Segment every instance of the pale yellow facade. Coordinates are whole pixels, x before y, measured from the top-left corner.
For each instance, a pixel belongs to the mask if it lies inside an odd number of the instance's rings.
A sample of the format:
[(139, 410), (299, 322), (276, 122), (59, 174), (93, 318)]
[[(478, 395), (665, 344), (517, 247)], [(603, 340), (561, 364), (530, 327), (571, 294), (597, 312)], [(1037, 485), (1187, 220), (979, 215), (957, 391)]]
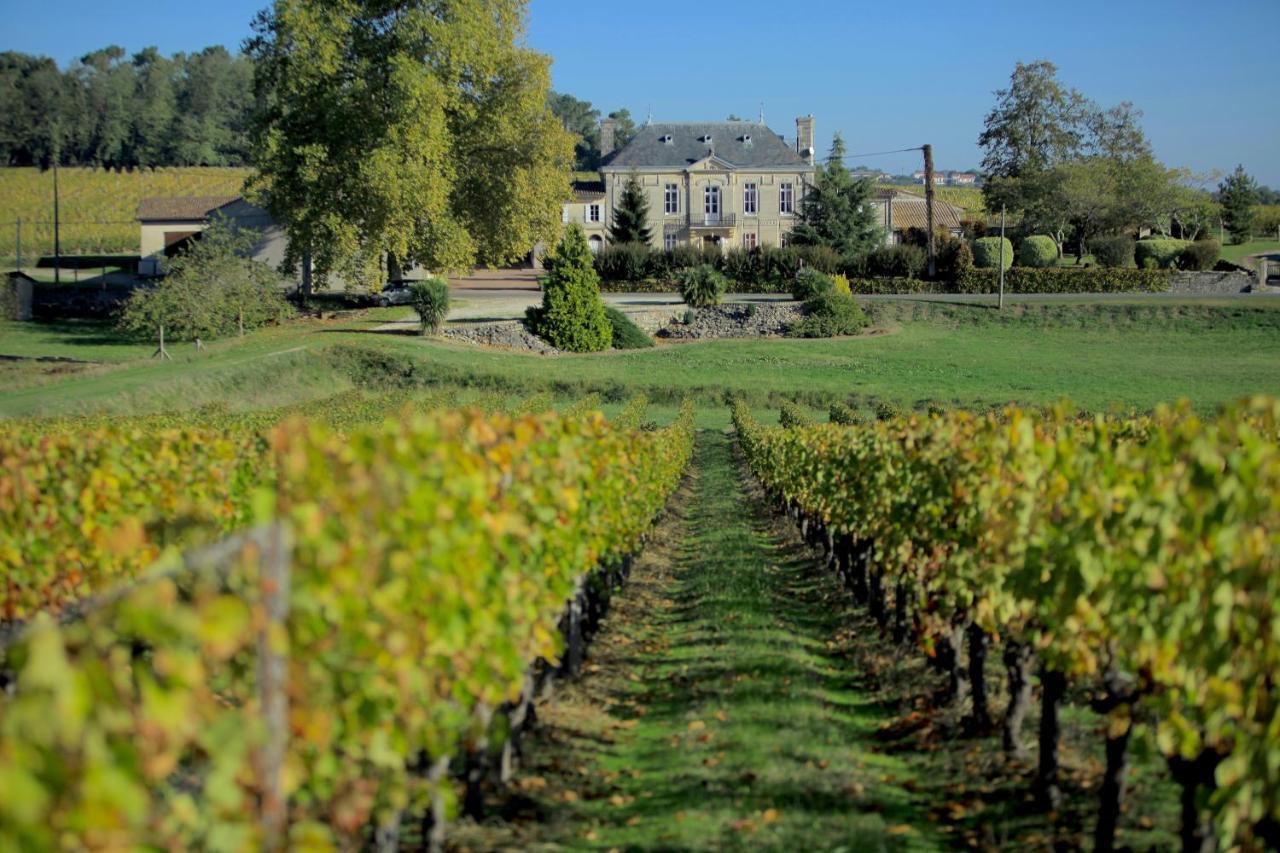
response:
[(714, 157), (709, 157), (680, 171), (650, 171), (631, 169), (624, 172), (605, 171), (605, 226), (618, 202), (632, 173), (637, 178), (648, 202), (653, 247), (659, 249), (681, 244), (698, 246), (718, 243), (722, 249), (783, 245), (787, 235), (795, 226), (799, 204), (812, 175), (811, 170), (740, 170)]

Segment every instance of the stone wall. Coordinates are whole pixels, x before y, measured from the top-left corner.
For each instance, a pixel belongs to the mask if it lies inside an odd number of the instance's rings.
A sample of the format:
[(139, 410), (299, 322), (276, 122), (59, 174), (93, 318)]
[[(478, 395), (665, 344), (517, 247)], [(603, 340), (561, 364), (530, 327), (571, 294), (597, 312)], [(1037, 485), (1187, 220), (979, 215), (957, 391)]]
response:
[(775, 336), (784, 334), (789, 324), (803, 317), (803, 307), (797, 303), (737, 303), (708, 308), (696, 309), (693, 323), (686, 325), (680, 320), (670, 322), (655, 332), (657, 336), (672, 339), (709, 339)]
[(1229, 272), (1209, 271), (1197, 272), (1181, 271), (1170, 274), (1168, 293), (1178, 295), (1234, 295), (1250, 291), (1256, 281), (1256, 277), (1246, 272), (1233, 271)]
[(549, 354), (559, 352), (555, 348), (532, 333), (518, 320), (504, 321), (449, 327), (444, 330), (444, 336), (449, 339), (487, 346), (529, 351), (541, 354)]

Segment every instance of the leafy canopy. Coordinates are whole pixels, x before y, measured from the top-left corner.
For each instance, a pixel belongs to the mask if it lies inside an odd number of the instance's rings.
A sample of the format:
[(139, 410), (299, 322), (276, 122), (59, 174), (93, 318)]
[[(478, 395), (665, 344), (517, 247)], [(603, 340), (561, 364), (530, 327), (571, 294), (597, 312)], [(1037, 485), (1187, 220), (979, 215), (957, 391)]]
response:
[(361, 284), (379, 280), (385, 258), (439, 270), (465, 269), (478, 262), (503, 265), (522, 256), (536, 243), (556, 234), (572, 161), (572, 138), (548, 107), (549, 58), (523, 46), (525, 0), (413, 0), (393, 6), (345, 0), (279, 0), (258, 16), (247, 49), (256, 62), (255, 82), (260, 103), (254, 122), (254, 173), (248, 190), (289, 232), (288, 264), (296, 265), (309, 250), (319, 282), (336, 273)]

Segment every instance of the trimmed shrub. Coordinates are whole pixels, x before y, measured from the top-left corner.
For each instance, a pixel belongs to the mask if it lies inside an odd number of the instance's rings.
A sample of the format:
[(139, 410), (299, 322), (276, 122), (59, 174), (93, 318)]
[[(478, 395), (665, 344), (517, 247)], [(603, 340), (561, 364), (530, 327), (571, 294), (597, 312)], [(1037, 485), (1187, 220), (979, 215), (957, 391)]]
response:
[(790, 337), (821, 338), (856, 334), (870, 324), (861, 307), (853, 297), (830, 290), (817, 294), (804, 302), (805, 315), (802, 319), (791, 324), (787, 332)]
[(445, 278), (431, 277), (424, 280), (414, 282), (410, 285), (411, 303), (420, 320), (420, 333), (424, 335), (438, 333), (448, 315), (450, 306), (450, 295), (449, 286)]
[(1204, 271), (1213, 269), (1221, 255), (1221, 246), (1218, 241), (1210, 238), (1194, 241), (1183, 250), (1179, 259), (1179, 265), (1182, 270)]
[(838, 273), (842, 264), (842, 257), (837, 251), (827, 246), (817, 245), (802, 245), (800, 246), (788, 247), (788, 251), (793, 252), (798, 259), (803, 262), (803, 266), (815, 269), (828, 274)]
[(1137, 241), (1135, 245), (1135, 259), (1138, 266), (1143, 269), (1151, 269), (1154, 261), (1154, 268), (1165, 269), (1170, 269), (1175, 267), (1183, 251), (1190, 245), (1189, 241), (1166, 238), (1151, 238)]
[(831, 277), (834, 291), (839, 294), (848, 295), (852, 295), (851, 285), (849, 280), (844, 274), (837, 274)]
[(912, 278), (922, 277), (927, 265), (927, 257), (925, 251), (916, 246), (901, 244), (877, 248), (867, 255), (867, 274), (873, 276)]
[(821, 293), (834, 291), (835, 285), (831, 277), (821, 272), (811, 268), (800, 269), (791, 283), (791, 296), (798, 301), (805, 301)]
[(1098, 237), (1089, 242), (1088, 247), (1098, 265), (1110, 269), (1127, 268), (1135, 265), (1135, 242), (1125, 234), (1116, 236)]
[(809, 426), (814, 424), (814, 420), (807, 411), (798, 404), (792, 401), (785, 401), (780, 405), (779, 421), (780, 425), (785, 428)]
[(851, 292), (860, 295), (891, 294), (904, 294), (946, 292), (947, 288), (942, 283), (932, 282), (917, 278), (913, 279), (903, 278), (882, 278), (861, 278), (850, 280)]
[(763, 269), (757, 251), (736, 248), (725, 251), (719, 260), (718, 267), (723, 274), (732, 281), (744, 285), (756, 285), (763, 277)]
[(1024, 267), (1041, 269), (1056, 266), (1058, 258), (1057, 245), (1050, 236), (1043, 235), (1034, 235), (1024, 238), (1018, 249), (1018, 263)]
[(679, 275), (679, 288), (683, 300), (692, 307), (707, 307), (719, 304), (726, 289), (728, 282), (724, 275), (710, 265), (703, 264), (683, 271)]
[(1013, 248), (1012, 244), (1008, 238), (992, 237), (982, 237), (975, 240), (972, 248), (975, 267), (982, 269), (996, 269), (1000, 263), (1002, 243), (1003, 247), (1004, 268), (1008, 270), (1012, 267), (1014, 258)]
[(974, 260), (972, 251), (965, 240), (957, 239), (950, 239), (940, 245), (937, 251), (937, 265), (938, 277), (945, 281), (956, 281), (968, 273), (974, 267)]
[(655, 342), (625, 314), (621, 311), (611, 306), (606, 306), (605, 314), (612, 328), (612, 349), (633, 349), (653, 347)]
[(526, 313), (528, 325), (538, 335), (559, 349), (577, 352), (599, 351), (609, 348), (612, 342), (612, 331), (599, 290), (599, 279), (593, 265), (593, 259), (582, 228), (571, 224), (558, 245), (544, 260), (549, 274), (541, 280), (543, 299), (541, 306), (530, 306)]
[(631, 243), (611, 244), (604, 247), (594, 258), (594, 267), (601, 279), (613, 281), (636, 281), (644, 279), (650, 272), (652, 251), (647, 244), (632, 242)]
[(854, 409), (846, 404), (841, 402), (835, 402), (830, 405), (829, 412), (829, 423), (848, 426), (861, 425), (864, 421), (863, 417)]

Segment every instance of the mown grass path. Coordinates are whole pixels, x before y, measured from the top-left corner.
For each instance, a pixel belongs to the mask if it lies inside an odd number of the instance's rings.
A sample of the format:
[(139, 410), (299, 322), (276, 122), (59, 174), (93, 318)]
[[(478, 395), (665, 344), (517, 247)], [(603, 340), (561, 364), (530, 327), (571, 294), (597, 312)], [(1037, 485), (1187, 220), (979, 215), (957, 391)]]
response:
[(860, 850), (937, 848), (913, 772), (901, 759), (875, 751), (875, 734), (892, 716), (859, 690), (834, 638), (847, 614), (810, 554), (786, 536), (743, 478), (729, 435), (703, 431), (698, 442), (692, 471), (591, 650), (587, 674), (542, 709), (542, 730), (516, 783), (518, 797), (504, 802), (507, 813), (478, 827), (460, 827), (453, 844), (460, 848), (554, 848), (698, 850)]

